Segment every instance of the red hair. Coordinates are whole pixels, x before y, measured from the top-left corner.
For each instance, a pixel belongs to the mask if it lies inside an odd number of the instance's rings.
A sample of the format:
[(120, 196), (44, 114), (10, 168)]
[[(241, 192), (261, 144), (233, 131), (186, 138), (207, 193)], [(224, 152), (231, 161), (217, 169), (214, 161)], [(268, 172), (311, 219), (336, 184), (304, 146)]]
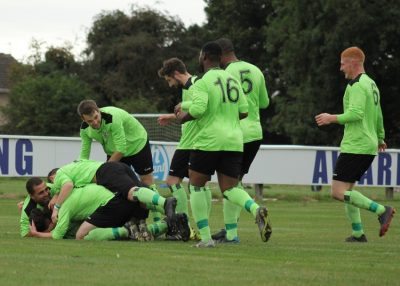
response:
[(344, 58), (350, 58), (359, 61), (359, 62), (363, 63), (365, 59), (365, 55), (363, 51), (359, 48), (355, 46), (354, 47), (350, 47), (346, 49), (341, 53), (341, 57)]

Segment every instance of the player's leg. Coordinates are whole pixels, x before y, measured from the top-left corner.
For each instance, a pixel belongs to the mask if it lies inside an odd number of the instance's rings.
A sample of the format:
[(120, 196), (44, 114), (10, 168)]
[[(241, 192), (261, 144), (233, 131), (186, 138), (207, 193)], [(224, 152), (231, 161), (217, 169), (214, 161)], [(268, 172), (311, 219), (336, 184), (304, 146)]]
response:
[(272, 231), (267, 209), (265, 207), (261, 207), (241, 188), (237, 187), (238, 183), (238, 179), (241, 171), (242, 153), (240, 152), (225, 152), (221, 152), (223, 156), (218, 165), (217, 170), (219, 185), (224, 197), (231, 202), (245, 209), (255, 217), (257, 225), (258, 225), (261, 237), (264, 242), (268, 241)]
[(112, 228), (95, 228), (90, 231), (89, 232), (85, 237), (84, 235), (84, 240), (92, 240), (99, 241), (114, 240), (127, 239), (129, 234), (128, 229), (124, 227), (116, 227)]
[[(383, 236), (389, 227), (393, 215), (396, 211), (391, 207), (386, 207), (370, 199), (354, 189), (354, 182), (359, 180), (364, 173), (368, 170), (375, 156), (370, 155), (348, 154), (342, 153), (337, 160), (332, 181), (332, 197), (337, 200), (342, 201), (355, 207), (368, 210), (377, 214), (381, 225), (379, 235)], [(353, 228), (353, 236), (358, 239), (363, 233), (361, 222), (361, 218), (359, 218), (359, 210), (358, 212), (351, 208), (348, 209), (348, 214), (351, 214), (351, 220)]]
[(81, 240), (92, 230), (96, 228), (96, 226), (86, 221), (84, 221), (79, 228), (76, 234), (76, 238), (77, 240)]
[(179, 213), (185, 213), (189, 218), (188, 205), (188, 201), (187, 194), (182, 184), (183, 178), (188, 177), (188, 167), (190, 152), (190, 150), (179, 150), (178, 148), (175, 152), (171, 161), (169, 173), (166, 182), (173, 196), (177, 199), (177, 203), (176, 212)]
[[(223, 201), (223, 213), (225, 229), (221, 232), (220, 232), (219, 236), (222, 237), (221, 233), (222, 234), (226, 234), (224, 238), (220, 239), (220, 241), (225, 242), (234, 241), (238, 241), (238, 237), (237, 228), (240, 215), (242, 209), (243, 208), (239, 206), (224, 198)], [(238, 188), (242, 188), (244, 190), (243, 186), (241, 182), (244, 175), (248, 173), (251, 165), (259, 149), (261, 144), (261, 140), (255, 140), (257, 141), (248, 142), (243, 145), (243, 151), (241, 173), (239, 179)], [(218, 236), (218, 234), (215, 235)]]
[(199, 230), (201, 241), (195, 246), (202, 247), (213, 247), (214, 245), (211, 235), (209, 224), (209, 214), (208, 205), (210, 204), (209, 197), (206, 193), (205, 185), (214, 171), (214, 167), (218, 159), (215, 155), (215, 152), (210, 152), (195, 150), (197, 151), (191, 151), (190, 156), (189, 179), (190, 204), (191, 206), (193, 217)]
[[(153, 165), (151, 149), (149, 141), (147, 141), (144, 147), (136, 154), (130, 156), (122, 158), (121, 161), (126, 164), (130, 167), (132, 167), (139, 176), (141, 182), (156, 193), (158, 194), (157, 186), (154, 181), (153, 170)], [(154, 223), (161, 220), (161, 213), (155, 209), (151, 210)]]

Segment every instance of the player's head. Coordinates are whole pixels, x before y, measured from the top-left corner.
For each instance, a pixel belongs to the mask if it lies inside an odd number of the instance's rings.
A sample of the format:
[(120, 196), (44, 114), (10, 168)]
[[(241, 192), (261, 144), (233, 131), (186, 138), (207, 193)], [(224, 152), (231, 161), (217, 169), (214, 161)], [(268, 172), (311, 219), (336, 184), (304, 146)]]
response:
[(26, 189), (29, 194), (31, 199), (37, 203), (43, 206), (47, 206), (50, 200), (50, 189), (42, 179), (38, 177), (31, 177), (26, 183)]
[(59, 168), (55, 168), (53, 169), (48, 173), (47, 178), (48, 183), (54, 183), (54, 179), (56, 175), (56, 173)]
[(232, 41), (228, 38), (223, 37), (218, 39), (215, 42), (219, 44), (222, 50), (222, 53), (225, 54), (230, 53), (234, 53), (234, 47)]
[(354, 46), (355, 47), (350, 47), (346, 49), (341, 53), (340, 70), (345, 74), (345, 78), (349, 79), (353, 79), (361, 73), (359, 72), (363, 72), (363, 66), (365, 59), (365, 55), (363, 51), (359, 48)]
[(180, 75), (184, 75), (187, 74), (187, 70), (185, 65), (182, 60), (181, 60), (177, 58), (172, 58), (168, 59), (163, 62), (163, 66), (158, 70), (158, 73), (159, 77), (164, 78), (168, 83), (169, 87), (180, 87), (184, 85), (184, 84), (180, 79)]
[(32, 209), (30, 213), (29, 218), (30, 223), (34, 222), (34, 223), (38, 232), (43, 232), (47, 230), (49, 226), (51, 221), (50, 218), (49, 213), (47, 210), (47, 214), (43, 211), (41, 209), (35, 208), (33, 209)]
[(219, 66), (222, 54), (222, 50), (219, 44), (215, 42), (208, 42), (203, 45), (203, 46), (200, 52), (199, 60), (199, 64), (201, 72), (205, 71), (209, 68)]
[(84, 122), (85, 122), (90, 126), (95, 129), (99, 129), (101, 125), (101, 113), (95, 101), (93, 100), (84, 100), (79, 103), (77, 110), (78, 114)]

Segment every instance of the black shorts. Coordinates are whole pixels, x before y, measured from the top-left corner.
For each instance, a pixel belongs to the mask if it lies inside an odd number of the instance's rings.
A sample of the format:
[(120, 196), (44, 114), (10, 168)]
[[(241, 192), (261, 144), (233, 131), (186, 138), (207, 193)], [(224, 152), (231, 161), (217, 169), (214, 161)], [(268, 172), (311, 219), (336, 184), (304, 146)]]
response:
[(204, 174), (209, 175), (213, 175), (215, 171), (224, 175), (235, 178), (239, 178), (242, 168), (242, 152), (228, 151), (210, 151), (192, 150), (190, 153), (189, 165), (189, 169)]
[(258, 141), (247, 142), (249, 143), (244, 143), (243, 150), (242, 173), (242, 176), (248, 173), (251, 165), (260, 147), (262, 140), (256, 140)]
[(333, 180), (351, 183), (358, 181), (361, 177), (368, 169), (371, 165), (374, 159), (375, 155), (355, 154), (345, 153), (341, 153), (338, 158), (336, 162), (335, 168), (333, 174)]
[[(120, 162), (122, 162), (128, 165), (128, 166), (132, 166), (137, 174), (141, 175), (145, 175), (149, 174), (153, 172), (153, 166), (152, 155), (150, 145), (148, 140), (146, 144), (137, 154), (121, 158)], [(110, 157), (111, 156), (107, 156), (107, 161)]]
[(128, 201), (116, 196), (107, 203), (107, 204), (96, 209), (94, 213), (89, 216), (85, 221), (97, 227), (105, 228), (112, 227), (120, 227), (122, 226), (133, 217), (134, 217), (140, 220), (148, 218), (149, 211), (141, 206), (139, 202)]
[(190, 155), (191, 150), (185, 150), (177, 149), (174, 153), (171, 163), (169, 173), (170, 177), (171, 176), (177, 177), (182, 179), (186, 177), (190, 177), (188, 175), (188, 167)]
[(136, 175), (130, 167), (124, 163), (112, 161), (113, 162), (106, 162), (100, 166), (96, 173), (96, 183), (106, 188), (117, 195), (121, 196), (126, 200), (128, 193), (131, 188), (136, 186), (143, 187), (148, 187), (139, 180)]

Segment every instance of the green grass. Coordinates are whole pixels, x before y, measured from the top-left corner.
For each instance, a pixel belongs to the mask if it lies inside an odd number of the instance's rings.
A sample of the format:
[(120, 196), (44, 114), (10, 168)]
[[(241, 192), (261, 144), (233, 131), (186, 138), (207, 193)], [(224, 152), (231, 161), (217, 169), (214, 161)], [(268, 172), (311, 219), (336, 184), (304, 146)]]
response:
[[(25, 180), (13, 179), (0, 179), (0, 285), (209, 285), (397, 285), (400, 266), (400, 240), (399, 219), (395, 217), (388, 234), (382, 238), (378, 238), (378, 223), (375, 215), (362, 210), (364, 226), (369, 242), (365, 244), (347, 244), (342, 241), (349, 233), (349, 227), (342, 204), (329, 199), (329, 189), (324, 187), (320, 193), (312, 193), (309, 187), (279, 186), (270, 186), (264, 190), (265, 196), (268, 200), (264, 202), (269, 208), (273, 225), (273, 234), (269, 243), (263, 243), (259, 237), (253, 218), (243, 210), (239, 226), (239, 235), (242, 242), (238, 245), (220, 245), (213, 249), (198, 249), (190, 247), (195, 243), (156, 241), (148, 243), (130, 242), (96, 242), (65, 240), (57, 241), (28, 238), (19, 238), (19, 217), (16, 204), (25, 194), (24, 187)], [(384, 189), (364, 189), (362, 192), (385, 204), (390, 204), (400, 209), (400, 201), (397, 193), (393, 201), (384, 201)], [(220, 200), (214, 202), (210, 222), (213, 231), (217, 231), (222, 225), (222, 204)], [(215, 191), (215, 198), (220, 198), (219, 194)], [(160, 192), (167, 194), (166, 190)]]

